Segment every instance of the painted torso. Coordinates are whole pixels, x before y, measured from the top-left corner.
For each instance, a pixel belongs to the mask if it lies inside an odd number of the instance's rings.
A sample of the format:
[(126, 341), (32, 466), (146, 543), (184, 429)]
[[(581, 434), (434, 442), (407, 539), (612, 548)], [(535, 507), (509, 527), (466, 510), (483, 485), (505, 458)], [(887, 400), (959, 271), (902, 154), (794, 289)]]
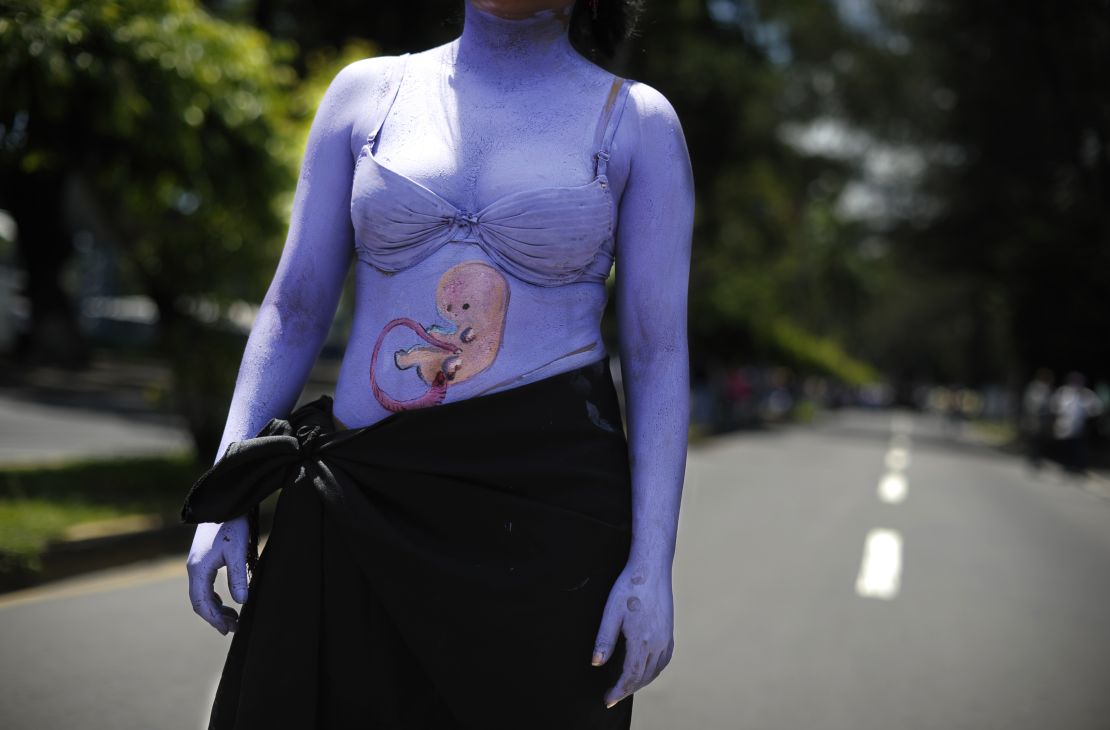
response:
[[(347, 65), (330, 84), (314, 117), (294, 197), (286, 245), (246, 346), (219, 453), (291, 412), (327, 334), (352, 261), (355, 267), (355, 314), (333, 407), (343, 427), (371, 426), (413, 398), (443, 403), (506, 389), (587, 364), (605, 355), (598, 324), (607, 299), (604, 260), (588, 269), (589, 240), (612, 245), (617, 338), (626, 403), (633, 538), (626, 567), (613, 583), (595, 642), (594, 665), (613, 660), (619, 635), (629, 649), (620, 680), (605, 695), (608, 706), (650, 681), (670, 659), (674, 622), (671, 577), (688, 433), (689, 381), (686, 304), (694, 212), (693, 174), (677, 113), (663, 95), (642, 82), (631, 85), (609, 149), (604, 199), (594, 185), (587, 194), (549, 193), (601, 180), (595, 175), (597, 123), (612, 96), (613, 77), (571, 50), (567, 22), (606, 5), (565, 0), (467, 0), (463, 34), (453, 43), (410, 56), (396, 100), (387, 81), (394, 58), (368, 58)], [(222, 633), (235, 629), (237, 616), (212, 589), (215, 575), (225, 565), (235, 601), (247, 601), (247, 519), (199, 525), (189, 554), (190, 597), (195, 610)], [(467, 234), (457, 241), (433, 240), (436, 228), (462, 214)], [(376, 141), (373, 173), (362, 153), (380, 112), (390, 110)], [(580, 282), (562, 282), (559, 271), (578, 267), (587, 274)], [(613, 217), (598, 211), (601, 199), (612, 201)], [(565, 215), (541, 214), (546, 199)], [(595, 235), (612, 226), (616, 237)], [(512, 211), (511, 200), (528, 202)]]
[[(608, 293), (598, 275), (568, 283), (538, 282), (529, 270), (512, 271), (464, 232), (396, 271), (381, 270), (366, 256), (356, 257), (354, 320), (335, 393), (335, 415), (347, 428), (366, 426), (398, 410), (457, 400), (520, 385), (595, 361), (606, 354), (599, 328)], [(515, 194), (526, 206), (529, 192), (587, 185), (595, 180), (598, 129), (607, 105), (612, 106), (613, 76), (575, 53), (564, 38), (554, 38), (542, 59), (523, 59), (515, 74), (481, 65), (480, 42), (460, 48), (466, 36), (450, 44), (407, 56), (399, 85), (376, 79), (359, 101), (366, 113), (356, 117), (351, 153), (358, 165), (352, 183), (352, 214), (356, 224), (356, 248), (373, 249), (381, 244), (365, 226), (358, 225), (361, 197), (386, 175), (394, 184), (420, 186), (435, 195), (424, 197), (429, 206), (437, 199), (459, 211), (479, 212)], [(627, 154), (621, 155), (620, 125), (616, 125), (604, 182), (615, 212), (628, 172)], [(558, 252), (543, 248), (549, 271)], [(529, 74), (528, 63), (549, 64)], [(547, 201), (557, 205), (567, 196), (553, 195)], [(381, 124), (372, 145), (364, 141)], [(545, 246), (572, 244), (546, 239)], [(615, 255), (612, 239), (603, 245)], [(609, 259), (602, 250), (600, 269)]]

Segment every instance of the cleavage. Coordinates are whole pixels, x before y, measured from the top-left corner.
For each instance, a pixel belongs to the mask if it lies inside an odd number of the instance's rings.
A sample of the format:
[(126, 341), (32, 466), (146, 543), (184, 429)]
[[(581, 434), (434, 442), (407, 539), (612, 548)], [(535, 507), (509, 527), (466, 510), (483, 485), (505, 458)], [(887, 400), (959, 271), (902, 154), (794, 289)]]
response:
[[(376, 161), (393, 171), (421, 185), (460, 210), (474, 212), (511, 193), (526, 190), (584, 185), (594, 179), (588, 135), (584, 126), (580, 142), (572, 146), (565, 138), (575, 136), (564, 133), (563, 140), (554, 140), (551, 136), (553, 120), (522, 124), (503, 119), (496, 127), (470, 131), (460, 130), (457, 122), (448, 126), (441, 111), (437, 116), (428, 108), (419, 116), (401, 109), (389, 115), (371, 151)], [(505, 144), (504, 139), (522, 139), (526, 141)], [(479, 112), (468, 111), (465, 116), (472, 118)], [(398, 99), (395, 106), (400, 107), (405, 100)]]

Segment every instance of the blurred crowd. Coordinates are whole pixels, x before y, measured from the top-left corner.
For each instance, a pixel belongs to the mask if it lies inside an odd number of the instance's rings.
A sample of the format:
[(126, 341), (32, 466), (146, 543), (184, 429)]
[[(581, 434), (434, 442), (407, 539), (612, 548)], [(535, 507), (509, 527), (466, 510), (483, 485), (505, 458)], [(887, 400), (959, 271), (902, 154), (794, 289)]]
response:
[(851, 387), (832, 379), (815, 375), (801, 375), (789, 367), (774, 365), (754, 365), (735, 367), (693, 365), (691, 423), (703, 431), (715, 433), (791, 420), (809, 420), (817, 409), (833, 409), (848, 406), (872, 408), (899, 406), (940, 415), (952, 429), (971, 421), (1012, 424), (1024, 445), (1031, 467), (1039, 470), (1046, 459), (1058, 462), (1070, 473), (1085, 474), (1091, 463), (1091, 441), (1110, 441), (1110, 383), (1100, 381), (1092, 389), (1082, 373), (1071, 371), (1058, 381), (1055, 372), (1042, 367), (1020, 392), (998, 384), (975, 388), (959, 385), (920, 384), (902, 389), (883, 382)]
[(805, 421), (810, 419), (818, 408), (832, 409), (847, 406), (878, 407), (892, 405), (894, 392), (886, 384), (873, 384), (857, 387), (847, 386), (834, 379), (818, 375), (802, 375), (790, 367), (779, 365), (753, 365), (730, 367), (693, 363), (691, 373), (691, 424), (705, 432), (716, 433), (745, 428), (755, 428), (770, 423), (794, 420)]
[(1040, 469), (1045, 458), (1052, 458), (1062, 464), (1072, 474), (1085, 474), (1089, 465), (1089, 425), (1094, 421), (1096, 430), (1102, 434), (1109, 432), (1105, 416), (1110, 414), (1110, 385), (1099, 383), (1097, 392), (1088, 387), (1085, 376), (1075, 371), (1068, 373), (1060, 384), (1056, 384), (1055, 373), (1042, 367), (1024, 389), (1021, 413), (1021, 429), (1027, 445), (1028, 460), (1034, 469)]

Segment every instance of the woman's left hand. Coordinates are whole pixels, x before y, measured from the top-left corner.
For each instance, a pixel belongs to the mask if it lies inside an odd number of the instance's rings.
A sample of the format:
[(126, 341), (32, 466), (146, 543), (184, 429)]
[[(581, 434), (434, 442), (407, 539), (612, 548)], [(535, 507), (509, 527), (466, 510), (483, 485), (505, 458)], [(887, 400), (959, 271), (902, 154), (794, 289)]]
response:
[(622, 673), (617, 682), (606, 694), (604, 700), (608, 708), (654, 680), (670, 661), (674, 649), (673, 630), (673, 598), (670, 569), (668, 565), (633, 564), (629, 563), (618, 577), (611, 589), (603, 614), (592, 660), (593, 666), (601, 666), (612, 656), (619, 634), (623, 632), (625, 640), (625, 655)]

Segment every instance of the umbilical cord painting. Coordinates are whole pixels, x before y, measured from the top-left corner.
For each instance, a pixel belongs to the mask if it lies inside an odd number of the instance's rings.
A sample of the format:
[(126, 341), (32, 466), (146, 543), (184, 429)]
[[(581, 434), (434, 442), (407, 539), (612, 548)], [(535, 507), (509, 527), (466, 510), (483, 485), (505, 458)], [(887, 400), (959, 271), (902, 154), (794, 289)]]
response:
[[(427, 327), (407, 317), (396, 318), (385, 324), (375, 343), (370, 364), (370, 383), (375, 398), (385, 409), (394, 412), (431, 406), (443, 402), (449, 386), (468, 379), (484, 371), (492, 364), (500, 349), (507, 313), (510, 291), (508, 282), (500, 271), (482, 261), (467, 261), (451, 267), (439, 279), (435, 294), (436, 307), (439, 317), (451, 324), (443, 326), (433, 323)], [(393, 352), (394, 367), (402, 371), (410, 370), (428, 387), (422, 395), (406, 400), (399, 400), (386, 393), (378, 382), (378, 356), (386, 335), (396, 328), (409, 328), (422, 342)]]

